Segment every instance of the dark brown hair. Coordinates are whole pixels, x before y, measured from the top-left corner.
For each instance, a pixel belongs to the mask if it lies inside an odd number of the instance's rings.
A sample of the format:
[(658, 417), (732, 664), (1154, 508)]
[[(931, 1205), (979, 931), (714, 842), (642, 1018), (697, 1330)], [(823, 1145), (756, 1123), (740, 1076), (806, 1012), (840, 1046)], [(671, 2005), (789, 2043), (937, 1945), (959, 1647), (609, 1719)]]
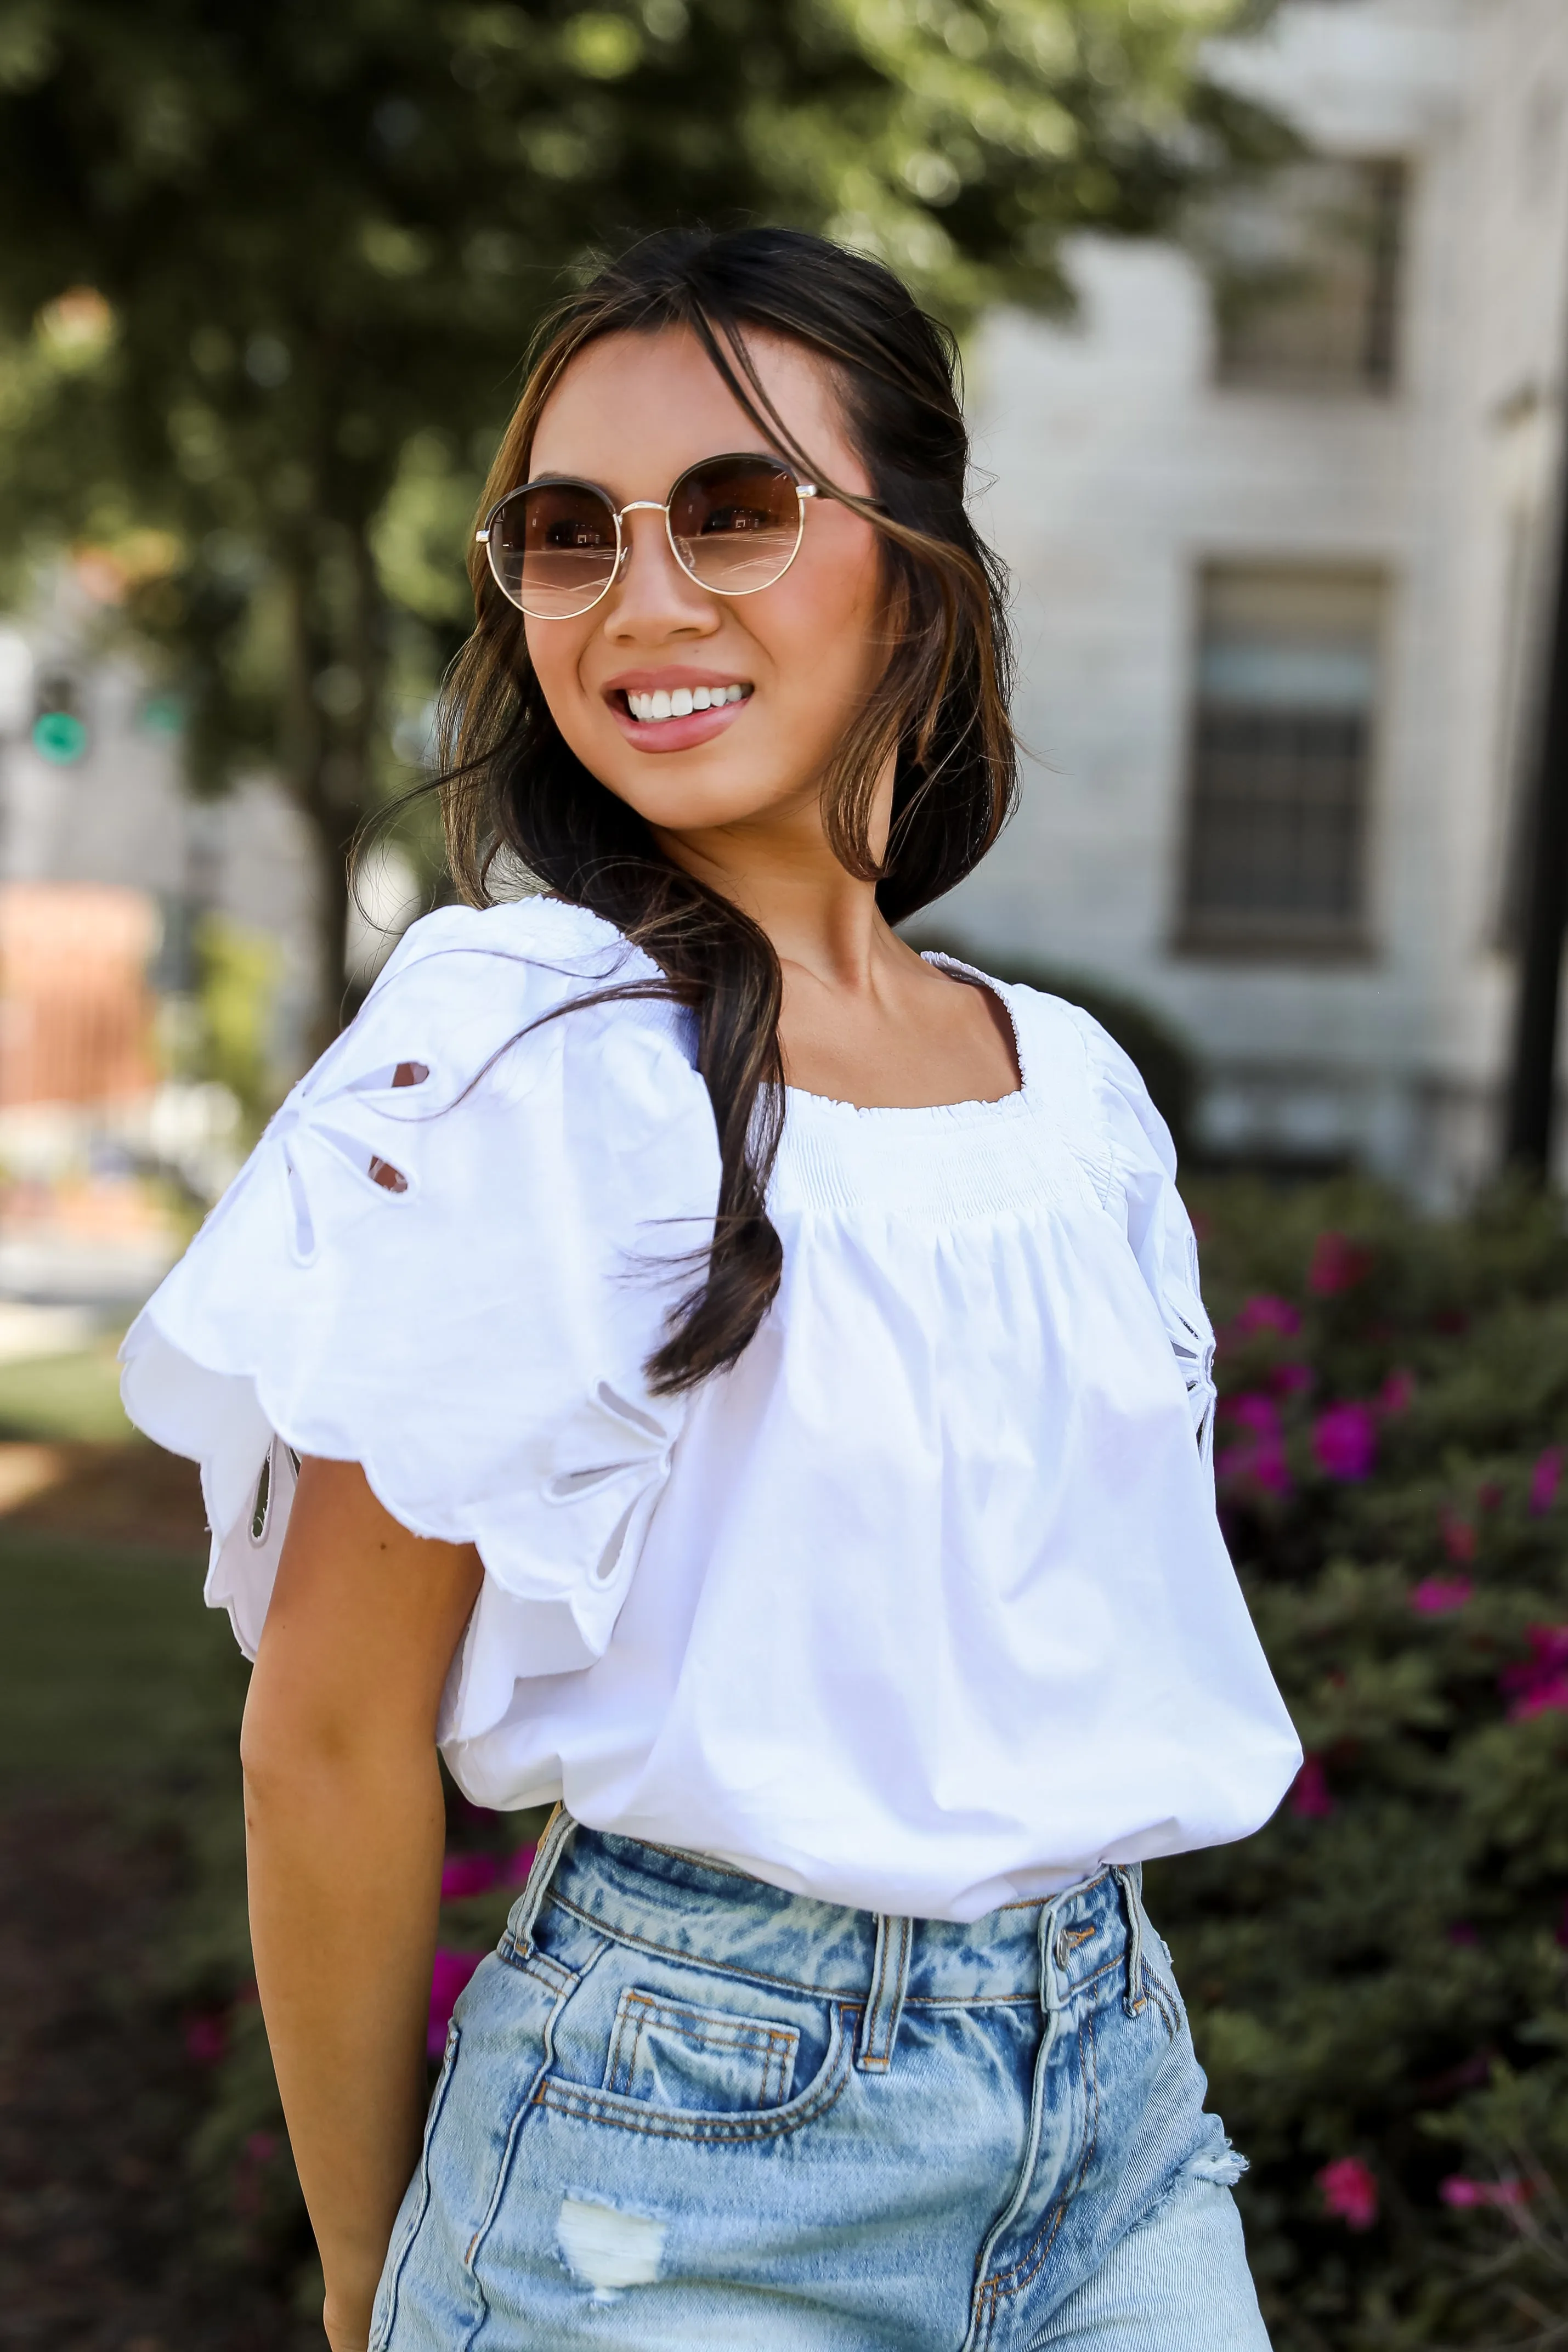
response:
[[(1002, 566), (976, 533), (965, 506), (968, 454), (953, 339), (880, 263), (798, 230), (662, 233), (601, 268), (542, 324), (524, 387), (486, 485), (484, 509), (527, 478), (539, 413), (570, 362), (589, 343), (613, 333), (689, 329), (765, 439), (880, 531), (888, 657), (878, 685), (846, 733), (823, 787), (823, 816), (830, 845), (848, 871), (875, 884), (879, 908), (895, 923), (952, 887), (989, 848), (1014, 803), (1017, 759), (1007, 710), (1012, 669)], [(443, 702), (441, 791), (453, 876), (469, 903), (488, 904), (497, 859), (516, 858), (553, 894), (605, 918), (659, 965), (670, 994), (695, 1013), (697, 1064), (714, 1107), (722, 1167), (714, 1246), (647, 1370), (655, 1390), (679, 1391), (735, 1362), (754, 1335), (777, 1289), (783, 1254), (765, 1202), (783, 1117), (779, 964), (767, 936), (733, 904), (664, 856), (642, 817), (580, 764), (555, 725), (528, 659), (522, 616), (499, 593), (476, 546), (471, 562), (477, 625), (449, 676)], [(869, 501), (832, 486), (771, 407), (747, 348), (747, 330), (789, 338), (831, 364), (848, 435), (873, 484)], [(867, 839), (875, 786), (891, 754), (896, 763), (892, 836), (879, 865)]]

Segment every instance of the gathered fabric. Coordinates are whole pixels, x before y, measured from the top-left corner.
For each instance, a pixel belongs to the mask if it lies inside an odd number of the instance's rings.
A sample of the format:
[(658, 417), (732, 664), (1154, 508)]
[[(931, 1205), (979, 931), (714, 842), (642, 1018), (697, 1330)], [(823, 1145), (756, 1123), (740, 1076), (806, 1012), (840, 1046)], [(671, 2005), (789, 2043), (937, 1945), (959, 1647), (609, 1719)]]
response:
[(869, 1911), (961, 1922), (1142, 1859), (1246, 1835), (1269, 1816), (1298, 1768), (1301, 1752), (1249, 1622), (1214, 1512), (1212, 1340), (1168, 1136), (1131, 1063), (1086, 1014), (1055, 998), (951, 967), (1001, 997), (1014, 1026), (1023, 1085), (1000, 1101), (869, 1111), (790, 1090), (768, 1206), (785, 1252), (779, 1294), (737, 1366), (682, 1397), (655, 1396), (643, 1370), (711, 1242), (720, 1159), (686, 1012), (647, 997), (581, 1005), (596, 990), (660, 983), (654, 965), (582, 908), (537, 899), (431, 915), (406, 934), (353, 1024), (293, 1091), (225, 1197), (127, 1336), (123, 1390), (132, 1420), (201, 1465), (214, 1547), (207, 1591), (255, 1654), (301, 1456), (358, 1461), (385, 1508), (417, 1534), (476, 1546), (486, 1576), (444, 1698), (438, 1736), (456, 1780), (476, 1803), (507, 1809), (558, 1800), (591, 1828), (703, 1853), (782, 1889)]

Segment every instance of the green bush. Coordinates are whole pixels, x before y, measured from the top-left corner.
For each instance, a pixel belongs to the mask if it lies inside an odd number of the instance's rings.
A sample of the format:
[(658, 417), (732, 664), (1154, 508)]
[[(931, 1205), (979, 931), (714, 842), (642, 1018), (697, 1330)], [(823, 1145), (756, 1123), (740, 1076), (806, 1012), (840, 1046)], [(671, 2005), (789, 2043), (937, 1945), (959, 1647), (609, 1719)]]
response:
[(1431, 1223), (1364, 1183), (1287, 1192), (1237, 1181), (1192, 1195), (1204, 1242), (1206, 1291), (1220, 1336), (1217, 1472), (1223, 1517), (1261, 1636), (1309, 1753), (1306, 1768), (1276, 1819), (1253, 1841), (1150, 1868), (1149, 1903), (1173, 1947), (1217, 2105), (1253, 2166), (1241, 2192), (1251, 2252), (1278, 2351), (1530, 2342), (1568, 2313), (1568, 2246), (1552, 2179), (1568, 2178), (1568, 1245), (1558, 1204), (1500, 1194), (1463, 1223)]

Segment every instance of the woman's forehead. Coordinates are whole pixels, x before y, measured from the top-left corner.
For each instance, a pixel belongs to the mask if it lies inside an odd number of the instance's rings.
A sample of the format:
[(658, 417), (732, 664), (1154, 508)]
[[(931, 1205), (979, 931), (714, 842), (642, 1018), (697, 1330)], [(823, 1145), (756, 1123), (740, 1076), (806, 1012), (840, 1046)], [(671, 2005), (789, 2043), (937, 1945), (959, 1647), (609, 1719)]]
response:
[[(570, 362), (544, 405), (532, 444), (529, 474), (572, 474), (598, 481), (620, 497), (663, 497), (678, 473), (702, 457), (733, 450), (762, 449), (772, 446), (726, 384), (695, 335), (683, 327), (647, 333), (618, 333), (591, 343)], [(827, 364), (800, 345), (764, 332), (747, 337), (747, 350), (770, 399), (799, 445), (840, 477), (859, 471), (846, 443), (832, 376)]]

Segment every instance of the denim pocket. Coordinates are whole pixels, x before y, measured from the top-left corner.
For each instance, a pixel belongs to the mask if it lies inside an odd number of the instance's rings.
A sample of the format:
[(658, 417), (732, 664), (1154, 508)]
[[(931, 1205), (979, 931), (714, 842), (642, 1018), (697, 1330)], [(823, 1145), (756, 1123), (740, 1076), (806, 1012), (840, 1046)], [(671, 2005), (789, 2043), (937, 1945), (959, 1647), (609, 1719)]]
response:
[(664, 2109), (722, 2113), (779, 2107), (789, 2096), (800, 2040), (798, 2028), (706, 2008), (628, 1986), (620, 1996), (602, 2085), (604, 2092), (649, 2102)]

